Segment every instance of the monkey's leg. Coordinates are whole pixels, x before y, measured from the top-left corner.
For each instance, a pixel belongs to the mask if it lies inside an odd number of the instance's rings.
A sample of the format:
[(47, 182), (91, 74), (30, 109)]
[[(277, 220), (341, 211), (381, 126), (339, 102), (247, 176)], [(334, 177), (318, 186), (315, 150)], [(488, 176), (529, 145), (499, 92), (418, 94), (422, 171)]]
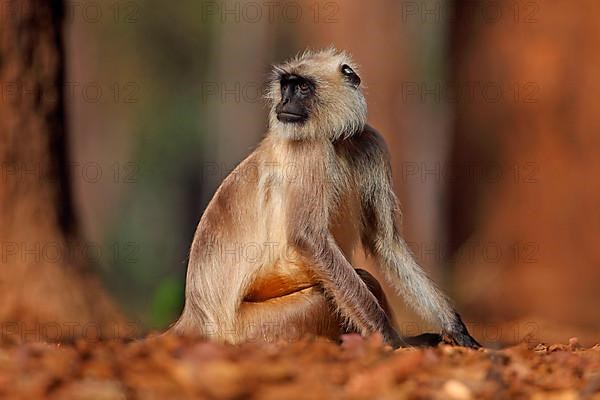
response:
[(231, 335), (231, 341), (235, 343), (245, 341), (273, 341), (279, 339), (287, 341), (295, 341), (303, 337), (322, 336), (336, 341), (342, 332), (342, 324), (341, 319), (325, 296), (322, 290), (317, 285), (283, 296), (261, 301), (244, 301), (240, 307), (236, 320), (234, 335)]
[[(380, 305), (384, 310), (388, 316), (389, 320), (393, 322), (393, 316), (391, 308), (381, 285), (375, 277), (367, 271), (362, 269), (356, 269), (356, 272), (359, 276), (367, 285), (369, 289), (377, 299)], [(401, 337), (404, 344), (409, 346), (424, 347), (430, 347), (435, 346), (443, 342), (443, 339), (440, 334), (426, 333), (415, 336)], [(354, 332), (354, 331), (346, 329), (346, 333)]]
[[(235, 336), (231, 341), (235, 342), (248, 341), (270, 341), (278, 339), (293, 341), (305, 336), (322, 336), (334, 340), (338, 340), (341, 333), (356, 332), (349, 327), (345, 326), (334, 305), (328, 300), (320, 287), (315, 286), (287, 295), (273, 298), (262, 301), (244, 301), (241, 306), (237, 318)], [(356, 269), (356, 273), (365, 283), (391, 320), (391, 309), (381, 286), (377, 280), (366, 270)]]
[(357, 268), (355, 270), (359, 276), (366, 284), (368, 288), (373, 294), (384, 311), (388, 316), (389, 320), (393, 322), (391, 308), (381, 285), (377, 279), (370, 273), (366, 270)]
[[(393, 315), (386, 296), (380, 283), (374, 276), (367, 271), (362, 269), (356, 269), (356, 272), (367, 285), (369, 289), (376, 297), (379, 303), (386, 313), (391, 321), (393, 322)], [(422, 347), (432, 347), (438, 345), (444, 341), (441, 335), (433, 333), (426, 333), (415, 336), (401, 336), (404, 343), (409, 346)]]

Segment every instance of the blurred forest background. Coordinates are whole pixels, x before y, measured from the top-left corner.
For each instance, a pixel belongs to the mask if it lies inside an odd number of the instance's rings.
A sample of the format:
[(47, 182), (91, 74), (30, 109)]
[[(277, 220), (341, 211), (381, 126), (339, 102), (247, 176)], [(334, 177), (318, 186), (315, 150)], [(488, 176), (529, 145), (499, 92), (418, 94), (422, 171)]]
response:
[[(0, 194), (0, 235), (3, 269), (0, 320), (10, 322), (136, 321), (138, 332), (165, 328), (176, 319), (182, 307), (187, 254), (201, 212), (225, 175), (254, 148), (266, 130), (266, 111), (261, 98), (269, 67), (305, 49), (332, 46), (349, 51), (360, 66), (369, 108), (369, 122), (384, 134), (391, 151), (396, 190), (404, 208), (403, 231), (420, 262), (455, 301), (476, 337), (487, 343), (527, 340), (563, 340), (574, 333), (597, 342), (600, 325), (600, 188), (598, 184), (600, 136), (597, 94), (600, 90), (600, 4), (596, 1), (433, 0), (421, 1), (380, 0), (369, 2), (299, 0), (276, 2), (182, 0), (168, 5), (157, 0), (31, 1), (2, 1), (0, 60), (2, 99), (0, 106), (0, 161), (3, 167)], [(400, 329), (410, 334), (427, 329), (395, 299)], [(47, 244), (74, 244), (76, 258), (54, 257)], [(63, 102), (46, 93), (62, 87)], [(64, 37), (52, 26), (62, 21)], [(38, 33), (22, 34), (24, 25)], [(94, 277), (100, 276), (108, 297)]]

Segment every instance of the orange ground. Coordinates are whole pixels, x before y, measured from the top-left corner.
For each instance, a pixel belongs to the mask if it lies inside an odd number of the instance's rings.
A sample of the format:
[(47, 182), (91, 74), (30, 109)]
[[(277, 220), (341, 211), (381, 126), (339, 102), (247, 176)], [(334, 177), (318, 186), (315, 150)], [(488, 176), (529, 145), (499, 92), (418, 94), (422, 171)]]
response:
[(383, 346), (378, 336), (365, 340), (353, 335), (345, 337), (342, 345), (321, 341), (302, 341), (294, 343), (248, 344), (237, 347), (168, 336), (157, 336), (129, 343), (110, 341), (92, 343), (81, 341), (73, 345), (35, 343), (21, 344), (3, 344), (0, 348), (0, 398), (99, 399), (177, 399), (190, 398), (213, 399), (384, 399), (507, 399), (574, 399), (581, 398), (600, 399), (600, 346), (584, 349), (573, 338), (568, 345), (538, 345), (532, 349), (524, 345), (501, 350), (484, 350), (476, 351), (442, 345), (436, 348), (391, 350)]

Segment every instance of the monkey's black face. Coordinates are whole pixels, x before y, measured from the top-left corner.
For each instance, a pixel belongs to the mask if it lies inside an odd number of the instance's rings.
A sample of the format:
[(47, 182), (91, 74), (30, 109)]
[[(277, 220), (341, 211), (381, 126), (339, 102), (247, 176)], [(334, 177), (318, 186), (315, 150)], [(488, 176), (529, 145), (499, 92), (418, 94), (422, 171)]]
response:
[(295, 74), (287, 74), (282, 76), (280, 80), (281, 94), (281, 100), (275, 109), (278, 121), (286, 123), (303, 123), (308, 119), (312, 100), (314, 96), (315, 84), (311, 80)]

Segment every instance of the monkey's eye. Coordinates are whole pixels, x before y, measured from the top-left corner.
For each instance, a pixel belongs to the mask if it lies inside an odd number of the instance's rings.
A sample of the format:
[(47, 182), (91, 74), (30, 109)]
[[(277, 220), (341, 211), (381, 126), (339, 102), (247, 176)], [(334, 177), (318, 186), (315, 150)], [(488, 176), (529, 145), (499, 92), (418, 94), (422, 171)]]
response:
[(354, 87), (358, 87), (361, 81), (360, 78), (354, 71), (351, 67), (344, 63), (341, 67), (341, 71), (342, 73), (345, 77)]
[(303, 82), (299, 84), (299, 89), (303, 92), (305, 93), (309, 91), (310, 87), (310, 86), (307, 82)]

